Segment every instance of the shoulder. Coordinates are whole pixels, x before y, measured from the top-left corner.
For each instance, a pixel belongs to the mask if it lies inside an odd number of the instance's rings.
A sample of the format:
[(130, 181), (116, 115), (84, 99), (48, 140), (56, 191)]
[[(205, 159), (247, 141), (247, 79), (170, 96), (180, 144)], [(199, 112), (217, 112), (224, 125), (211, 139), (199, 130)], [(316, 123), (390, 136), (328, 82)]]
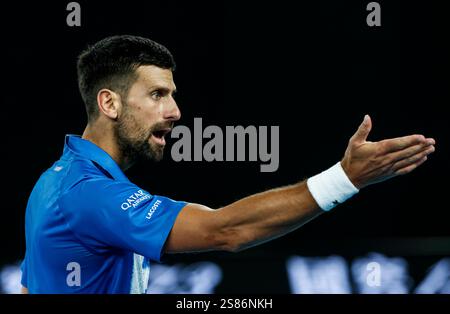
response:
[(100, 166), (96, 165), (93, 161), (85, 159), (74, 158), (67, 163), (67, 168), (62, 179), (62, 194), (66, 193), (74, 188), (78, 185), (82, 183), (88, 183), (92, 184), (110, 181), (114, 179), (104, 170)]
[(73, 207), (88, 209), (94, 207), (106, 208), (120, 201), (120, 204), (126, 201), (129, 197), (136, 198), (141, 194), (150, 194), (129, 181), (116, 180), (98, 165), (89, 160), (73, 160), (68, 170), (62, 186), (59, 202), (61, 206), (67, 210)]
[(72, 208), (73, 206), (86, 205), (100, 198), (97, 197), (106, 193), (109, 185), (114, 184), (115, 180), (105, 171), (95, 164), (93, 161), (84, 159), (74, 159), (66, 164), (67, 168), (61, 179), (61, 184), (59, 196), (59, 203), (65, 210)]

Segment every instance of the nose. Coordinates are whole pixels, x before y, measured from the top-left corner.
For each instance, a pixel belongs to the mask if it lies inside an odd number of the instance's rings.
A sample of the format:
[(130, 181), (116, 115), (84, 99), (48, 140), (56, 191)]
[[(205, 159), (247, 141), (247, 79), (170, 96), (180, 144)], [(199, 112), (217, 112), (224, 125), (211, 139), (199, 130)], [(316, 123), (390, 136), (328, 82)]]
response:
[(181, 112), (176, 102), (172, 97), (171, 100), (167, 105), (167, 110), (164, 111), (164, 119), (172, 121), (178, 121), (181, 117)]

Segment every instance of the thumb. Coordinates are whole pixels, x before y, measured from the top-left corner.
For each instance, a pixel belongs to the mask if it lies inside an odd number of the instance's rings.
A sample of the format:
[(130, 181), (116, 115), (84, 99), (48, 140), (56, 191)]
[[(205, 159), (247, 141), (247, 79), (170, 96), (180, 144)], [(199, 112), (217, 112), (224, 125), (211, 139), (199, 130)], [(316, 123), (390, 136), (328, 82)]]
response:
[(365, 115), (364, 119), (363, 121), (354, 135), (353, 134), (352, 140), (353, 142), (360, 143), (365, 142), (371, 130), (372, 126), (372, 124), (371, 119), (369, 115)]

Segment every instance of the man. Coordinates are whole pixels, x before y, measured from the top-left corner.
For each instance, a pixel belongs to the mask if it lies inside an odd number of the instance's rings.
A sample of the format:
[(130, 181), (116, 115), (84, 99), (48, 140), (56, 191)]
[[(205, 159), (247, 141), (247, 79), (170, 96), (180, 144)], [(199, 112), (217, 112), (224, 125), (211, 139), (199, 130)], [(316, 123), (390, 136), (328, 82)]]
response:
[(78, 62), (78, 77), (80, 91), (87, 108), (88, 123), (82, 137), (66, 135), (63, 156), (41, 176), (31, 193), (26, 210), (26, 253), (22, 268), (22, 283), (24, 292), (39, 293), (142, 293), (146, 291), (149, 272), (149, 260), (160, 261), (163, 253), (192, 252), (214, 250), (239, 251), (283, 235), (296, 229), (311, 219), (341, 203), (368, 185), (410, 172), (423, 163), (434, 150), (435, 141), (419, 134), (376, 142), (365, 141), (371, 129), (371, 118), (367, 116), (349, 142), (342, 160), (326, 171), (303, 182), (253, 195), (216, 210), (197, 204), (175, 201), (163, 196), (152, 195), (129, 181), (123, 172), (141, 158), (162, 160), (165, 138), (181, 115), (173, 96), (176, 90), (172, 75), (175, 65), (170, 52), (164, 47), (148, 39), (132, 36), (113, 36), (105, 39), (90, 47), (80, 55)]

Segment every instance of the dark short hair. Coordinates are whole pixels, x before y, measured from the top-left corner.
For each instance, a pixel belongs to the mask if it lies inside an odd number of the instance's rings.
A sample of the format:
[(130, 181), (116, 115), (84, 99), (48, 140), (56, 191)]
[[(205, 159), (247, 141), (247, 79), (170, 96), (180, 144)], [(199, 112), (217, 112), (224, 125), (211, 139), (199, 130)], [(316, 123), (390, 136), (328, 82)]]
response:
[(99, 113), (97, 105), (97, 92), (103, 88), (107, 88), (119, 93), (122, 97), (126, 97), (129, 89), (137, 78), (136, 69), (142, 65), (154, 65), (164, 69), (175, 70), (175, 63), (173, 57), (167, 48), (147, 38), (129, 35), (120, 35), (108, 37), (90, 46), (79, 55), (77, 64), (78, 84), (81, 95), (85, 104), (89, 122), (97, 118)]

